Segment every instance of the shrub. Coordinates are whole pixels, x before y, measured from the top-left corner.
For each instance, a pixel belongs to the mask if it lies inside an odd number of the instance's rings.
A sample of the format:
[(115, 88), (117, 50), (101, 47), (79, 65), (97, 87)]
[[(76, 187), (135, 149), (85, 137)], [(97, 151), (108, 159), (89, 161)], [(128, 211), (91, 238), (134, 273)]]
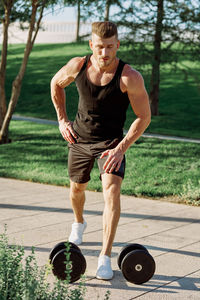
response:
[[(56, 279), (52, 285), (47, 281), (48, 275), (52, 268), (48, 264), (43, 267), (38, 267), (33, 247), (30, 255), (26, 256), (25, 253), (24, 247), (15, 245), (9, 245), (6, 229), (5, 227), (5, 232), (0, 235), (0, 300), (72, 300), (84, 300), (84, 297), (86, 290), (84, 277), (82, 277), (79, 283), (75, 288), (69, 284), (70, 276), (70, 260), (66, 261), (67, 280), (63, 281)], [(109, 299), (109, 290), (105, 295), (105, 300)]]
[(198, 186), (196, 186), (190, 179), (189, 179), (187, 183), (184, 185), (183, 186), (183, 190), (181, 194), (180, 195), (182, 199), (183, 199), (186, 204), (188, 204), (196, 206), (200, 206), (200, 180)]

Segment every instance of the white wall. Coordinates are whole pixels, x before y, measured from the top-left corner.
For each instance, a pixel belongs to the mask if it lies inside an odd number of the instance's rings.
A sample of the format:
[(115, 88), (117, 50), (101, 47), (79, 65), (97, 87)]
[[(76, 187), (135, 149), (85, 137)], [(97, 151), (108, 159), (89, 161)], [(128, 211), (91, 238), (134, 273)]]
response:
[[(37, 35), (35, 43), (64, 43), (71, 42), (75, 41), (76, 35), (76, 23), (74, 22), (58, 22), (44, 21), (46, 22), (42, 22), (42, 26)], [(20, 29), (19, 23), (15, 22), (9, 26), (9, 44), (26, 43), (27, 36), (28, 32), (28, 29), (24, 30), (24, 31)], [(91, 31), (91, 24), (89, 23), (82, 23), (80, 29), (80, 35), (85, 35), (90, 33)], [(2, 44), (2, 24), (0, 27), (0, 41)]]

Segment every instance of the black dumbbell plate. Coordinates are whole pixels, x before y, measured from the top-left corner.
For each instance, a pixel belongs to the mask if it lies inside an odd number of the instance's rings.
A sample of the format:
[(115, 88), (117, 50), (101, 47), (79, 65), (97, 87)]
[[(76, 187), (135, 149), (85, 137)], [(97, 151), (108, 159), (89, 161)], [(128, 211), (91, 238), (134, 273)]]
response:
[(123, 248), (122, 249), (119, 254), (117, 261), (119, 267), (121, 270), (121, 264), (124, 257), (130, 252), (134, 250), (138, 250), (138, 249), (147, 251), (148, 252), (146, 248), (142, 245), (140, 244), (134, 243), (132, 244), (131, 244), (127, 246), (126, 246)]
[[(52, 260), (56, 253), (57, 253), (61, 250), (66, 249), (66, 245), (64, 245), (68, 242), (61, 242), (57, 244), (52, 248), (52, 249), (49, 255), (49, 259), (51, 264)], [(80, 249), (76, 244), (69, 242), (70, 246), (70, 250), (71, 248), (76, 249), (80, 251)]]
[(127, 281), (128, 281), (135, 284), (141, 284), (146, 282), (151, 279), (155, 271), (155, 262), (152, 256), (145, 250), (134, 250), (127, 254), (122, 261), (121, 265), (121, 269), (123, 274)]
[[(81, 275), (85, 273), (86, 267), (86, 261), (84, 257), (80, 251), (76, 249), (71, 249), (70, 252), (70, 261), (72, 265), (72, 272), (70, 273), (71, 279), (70, 278), (70, 283), (74, 282), (80, 279)], [(55, 254), (52, 260), (53, 269), (52, 270), (54, 275), (58, 278), (62, 280), (66, 279), (66, 253), (65, 248), (64, 250), (60, 250), (57, 254)]]

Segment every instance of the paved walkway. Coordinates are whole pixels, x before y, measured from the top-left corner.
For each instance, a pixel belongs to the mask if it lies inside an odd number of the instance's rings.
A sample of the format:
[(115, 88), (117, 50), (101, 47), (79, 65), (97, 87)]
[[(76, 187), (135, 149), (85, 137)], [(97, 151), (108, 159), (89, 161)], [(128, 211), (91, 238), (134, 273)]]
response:
[[(183, 142), (200, 143), (200, 141), (199, 139), (195, 139), (179, 137), (173, 136), (165, 135), (150, 133), (145, 133), (141, 136), (144, 137), (151, 138), (155, 138), (163, 140), (173, 140)], [(43, 124), (56, 125), (58, 125), (58, 122), (53, 120), (42, 119), (38, 118), (28, 117), (17, 115), (13, 115), (12, 119), (15, 120), (29, 121)], [(125, 134), (127, 133), (125, 132), (124, 132)]]
[[(85, 299), (100, 299), (104, 299), (105, 292), (110, 289), (112, 300), (129, 300), (138, 298), (145, 299), (179, 299), (183, 300), (190, 299), (200, 299), (200, 208), (178, 204), (125, 196), (121, 196), (122, 208), (121, 216), (112, 252), (112, 264), (114, 271), (114, 278), (110, 281), (96, 280), (95, 275), (98, 256), (101, 248), (102, 238), (102, 219), (103, 199), (101, 193), (86, 191), (85, 218), (88, 224), (84, 237), (84, 242), (80, 247), (87, 261), (86, 280), (87, 294)], [(38, 265), (44, 265), (47, 261), (50, 250), (57, 242), (66, 240), (70, 232), (73, 216), (69, 201), (67, 188), (2, 178), (0, 178), (1, 191), (0, 196), (0, 231), (3, 232), (4, 224), (7, 223), (10, 242), (13, 242), (24, 245), (27, 253), (31, 251), (31, 246), (35, 246)], [(117, 265), (117, 255), (122, 247), (133, 242), (145, 245), (156, 261), (156, 272), (152, 279), (143, 285), (135, 285), (127, 282), (123, 276)]]

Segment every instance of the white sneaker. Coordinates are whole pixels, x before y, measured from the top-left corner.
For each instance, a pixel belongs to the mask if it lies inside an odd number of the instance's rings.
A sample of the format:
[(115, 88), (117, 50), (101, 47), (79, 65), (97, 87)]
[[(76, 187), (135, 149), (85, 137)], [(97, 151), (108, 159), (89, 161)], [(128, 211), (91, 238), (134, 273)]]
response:
[(96, 274), (96, 278), (99, 279), (108, 280), (112, 279), (113, 275), (113, 272), (111, 266), (111, 258), (109, 256), (105, 255), (100, 255), (98, 261), (98, 266)]
[(84, 219), (84, 223), (80, 223), (74, 222), (72, 225), (72, 230), (68, 240), (73, 243), (77, 245), (80, 245), (82, 243), (82, 239), (83, 233), (87, 226), (87, 224)]

